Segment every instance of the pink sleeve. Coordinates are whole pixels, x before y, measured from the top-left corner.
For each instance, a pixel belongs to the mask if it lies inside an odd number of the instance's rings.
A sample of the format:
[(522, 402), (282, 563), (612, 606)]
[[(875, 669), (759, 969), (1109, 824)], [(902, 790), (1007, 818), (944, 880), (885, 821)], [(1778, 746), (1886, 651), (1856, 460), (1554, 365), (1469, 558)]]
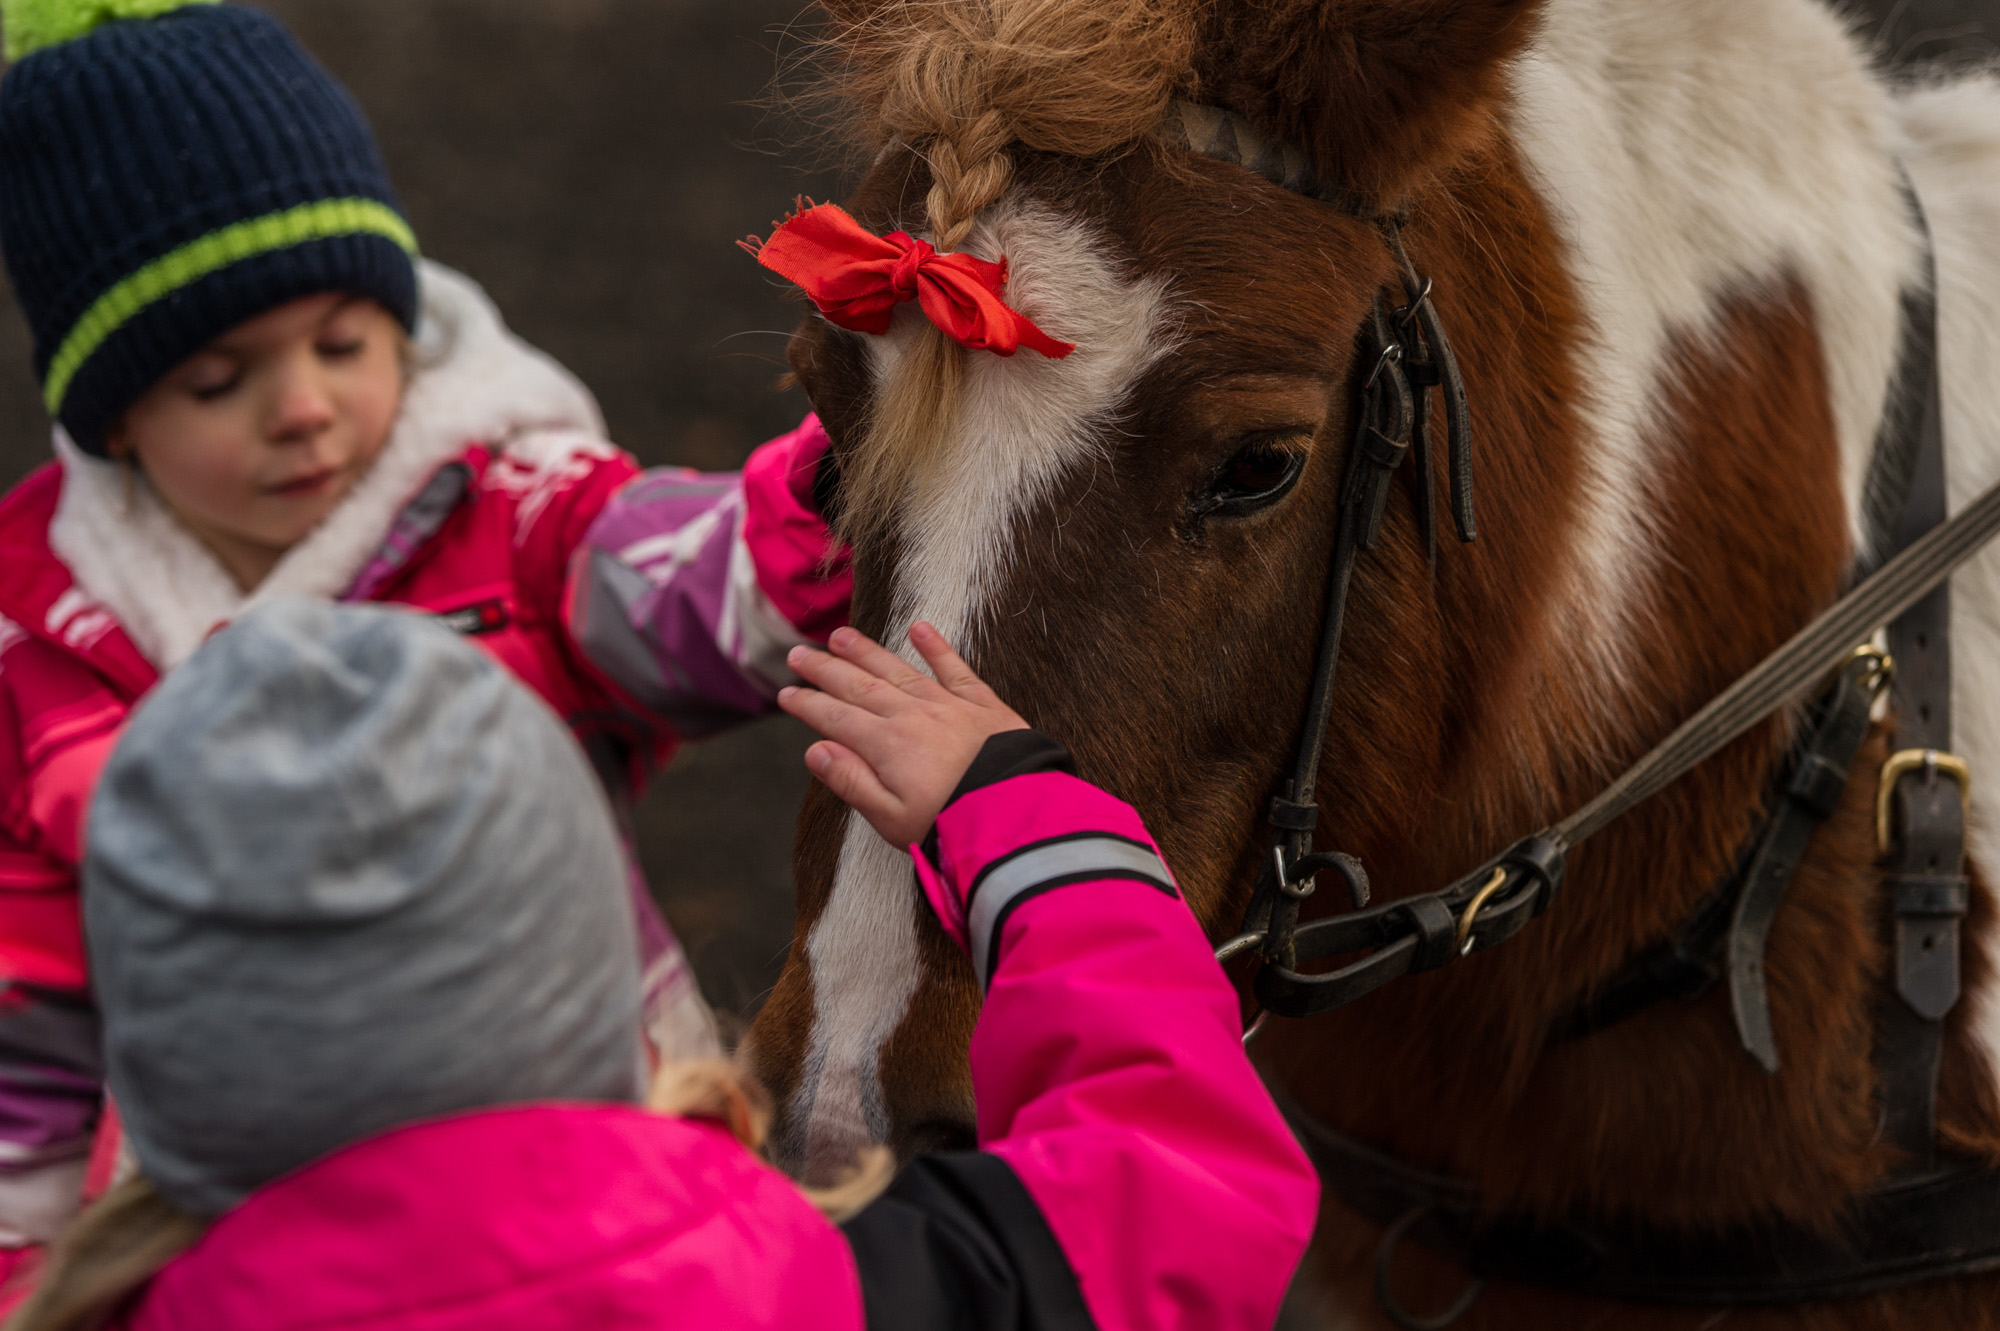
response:
[[(12, 687), (0, 686), (0, 988), (20, 985), (81, 995), (88, 988), (77, 889), (85, 816), (99, 776), (121, 732), (130, 709), (93, 676), (72, 670), (53, 677), (41, 692), (25, 698)], [(8, 668), (28, 675), (36, 663), (8, 654)], [(0, 1106), (0, 1138), (4, 1138), (4, 1106)]]
[(758, 584), (773, 605), (804, 637), (822, 644), (835, 629), (848, 622), (852, 591), (851, 552), (832, 535), (814, 500), (814, 484), (829, 441), (816, 415), (808, 415), (796, 429), (755, 451), (742, 472), (746, 508), (741, 537), (754, 565)]
[(0, 1310), (17, 1291), (12, 1283), (32, 1266), (32, 1242), (52, 1238), (77, 1211), (84, 1165), (102, 1098), (99, 1032), (89, 993), (77, 880), (85, 814), (98, 776), (127, 716), (127, 707), (94, 672), (74, 669), (33, 640), (0, 648)]
[(973, 791), (949, 805), (937, 823), (938, 875), (919, 857), (919, 874), (964, 901), (964, 931), (988, 994), (970, 1049), (982, 1147), (1009, 1162), (1039, 1206), (1067, 1256), (1099, 1327), (1268, 1329), (1315, 1224), (1318, 1180), (1242, 1050), (1237, 999), (1134, 810), (1099, 789), (1061, 772), (1038, 772)]
[(636, 702), (667, 721), (684, 738), (698, 737), (772, 709), (778, 688), (794, 681), (784, 657), (794, 645), (822, 639), (846, 619), (852, 581), (845, 554), (810, 505), (812, 478), (827, 442), (815, 419), (810, 417), (796, 430), (756, 450), (741, 476), (662, 468), (641, 474), (620, 489), (597, 515), (572, 559), (564, 611), (571, 638), (593, 665)]

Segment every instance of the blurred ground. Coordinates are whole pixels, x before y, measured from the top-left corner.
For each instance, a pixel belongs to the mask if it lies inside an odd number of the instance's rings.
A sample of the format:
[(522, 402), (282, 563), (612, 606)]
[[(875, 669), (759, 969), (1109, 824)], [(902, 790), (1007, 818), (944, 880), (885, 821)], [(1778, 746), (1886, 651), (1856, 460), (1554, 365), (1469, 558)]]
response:
[[(805, 0), (252, 0), (282, 17), (356, 93), (373, 119), (426, 252), (483, 281), (517, 330), (567, 363), (599, 394), (616, 440), (646, 461), (734, 467), (754, 443), (793, 424), (805, 402), (774, 387), (796, 308), (729, 242), (780, 214), (793, 194), (838, 195), (837, 179), (780, 148), (799, 134), (754, 107), (775, 73), (782, 32)], [(642, 857), (714, 1003), (730, 1013), (750, 1009), (774, 978), (793, 924), (789, 861), (793, 816), (804, 789), (802, 728), (777, 720), (684, 752), (641, 809)], [(1884, 50), (1905, 59), (1986, 60), (2000, 53), (2000, 0), (1876, 0), (1866, 8)], [(9, 296), (0, 290), (0, 486), (9, 485), (47, 456), (47, 428), (28, 369), (26, 338)]]

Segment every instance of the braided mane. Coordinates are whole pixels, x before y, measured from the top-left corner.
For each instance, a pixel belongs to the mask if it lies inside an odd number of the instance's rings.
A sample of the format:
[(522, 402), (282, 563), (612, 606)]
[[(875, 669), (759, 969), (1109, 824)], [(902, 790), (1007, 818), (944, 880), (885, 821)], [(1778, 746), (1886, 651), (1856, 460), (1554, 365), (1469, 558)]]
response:
[[(832, 69), (831, 85), (853, 113), (859, 138), (872, 149), (904, 145), (927, 161), (931, 178), (925, 218), (938, 252), (950, 253), (965, 244), (983, 210), (1003, 199), (1014, 179), (1013, 147), (1087, 158), (1111, 154), (1138, 142), (1164, 115), (1174, 95), (1190, 86), (1201, 11), (1197, 0), (826, 0), (829, 28), (821, 43)], [(853, 501), (842, 506), (849, 534), (882, 528), (899, 510), (918, 462), (954, 425), (966, 351), (928, 324), (899, 359), (877, 400), (869, 433), (844, 462)]]

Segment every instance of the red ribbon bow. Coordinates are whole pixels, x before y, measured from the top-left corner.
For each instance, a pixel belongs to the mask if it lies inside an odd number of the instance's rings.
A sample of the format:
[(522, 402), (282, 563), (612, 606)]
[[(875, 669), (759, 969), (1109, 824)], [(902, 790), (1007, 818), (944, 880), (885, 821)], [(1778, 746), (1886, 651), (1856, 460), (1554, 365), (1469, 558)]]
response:
[(1056, 360), (1071, 354), (1075, 344), (1055, 340), (1004, 301), (1006, 262), (991, 263), (964, 253), (938, 255), (931, 245), (899, 231), (880, 238), (863, 228), (837, 205), (810, 205), (777, 227), (768, 240), (740, 242), (764, 266), (801, 287), (831, 323), (879, 336), (889, 330), (894, 305), (916, 299), (931, 322), (962, 345), (1010, 357), (1023, 345)]

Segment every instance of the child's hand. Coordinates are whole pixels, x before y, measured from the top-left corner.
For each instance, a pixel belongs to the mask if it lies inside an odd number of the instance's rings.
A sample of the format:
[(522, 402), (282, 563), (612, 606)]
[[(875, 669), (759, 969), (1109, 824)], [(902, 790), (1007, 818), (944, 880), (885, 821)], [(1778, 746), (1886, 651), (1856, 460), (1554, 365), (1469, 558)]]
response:
[(779, 705), (826, 737), (807, 751), (807, 767), (893, 845), (905, 847), (921, 840), (987, 739), (996, 733), (1027, 728), (1027, 723), (985, 685), (931, 624), (919, 622), (910, 629), (910, 640), (937, 677), (931, 678), (856, 630), (843, 627), (831, 635), (831, 654), (806, 647), (795, 648), (787, 658), (791, 668), (818, 688), (790, 687), (779, 692)]

